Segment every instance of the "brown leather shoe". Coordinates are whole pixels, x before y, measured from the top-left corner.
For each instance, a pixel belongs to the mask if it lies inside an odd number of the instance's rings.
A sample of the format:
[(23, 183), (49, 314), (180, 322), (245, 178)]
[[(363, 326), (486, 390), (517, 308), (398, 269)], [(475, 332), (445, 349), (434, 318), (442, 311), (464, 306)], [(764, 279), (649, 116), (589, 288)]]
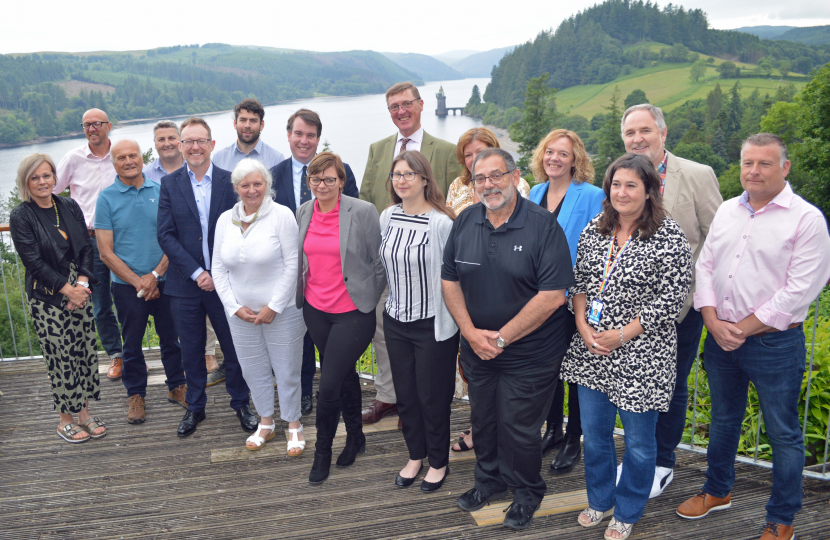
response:
[(119, 379), (122, 375), (123, 362), (121, 357), (117, 357), (112, 359), (111, 358), (111, 363), (107, 371), (107, 377), (110, 379)]
[(127, 416), (127, 422), (131, 424), (139, 424), (145, 422), (145, 399), (141, 396), (137, 394), (130, 396), (127, 400), (128, 409)]
[(731, 493), (725, 497), (719, 498), (706, 493), (701, 490), (698, 494), (682, 503), (678, 508), (676, 512), (680, 517), (693, 520), (702, 518), (709, 514), (711, 511), (724, 510), (731, 507)]
[(362, 411), (362, 420), (363, 424), (370, 424), (377, 423), (382, 418), (390, 414), (397, 412), (397, 408), (396, 404), (385, 403), (374, 399), (372, 405)]
[(790, 540), (794, 538), (794, 527), (791, 525), (785, 525), (778, 523), (768, 521), (765, 525), (762, 536), (761, 535), (760, 540)]
[(185, 383), (176, 388), (171, 391), (168, 391), (167, 396), (169, 402), (178, 404), (185, 408), (189, 405), (185, 402), (187, 387)]

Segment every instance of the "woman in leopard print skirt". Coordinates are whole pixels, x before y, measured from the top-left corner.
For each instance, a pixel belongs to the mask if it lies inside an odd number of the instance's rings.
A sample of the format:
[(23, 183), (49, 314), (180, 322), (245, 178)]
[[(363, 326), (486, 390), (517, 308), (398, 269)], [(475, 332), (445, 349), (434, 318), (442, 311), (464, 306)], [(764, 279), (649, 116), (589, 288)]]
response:
[(12, 211), (10, 218), (10, 230), (15, 249), (26, 269), (25, 287), (33, 319), (52, 385), (53, 406), (60, 416), (57, 432), (66, 442), (77, 443), (105, 436), (106, 428), (102, 421), (89, 415), (88, 399), (99, 400), (99, 380), (96, 347), (96, 336), (89, 287), (99, 284), (92, 271), (92, 249), (82, 211), (76, 202), (68, 198), (51, 195), (57, 179), (54, 161), (46, 154), (32, 154), (21, 161), (17, 176), (17, 186), (23, 202)]

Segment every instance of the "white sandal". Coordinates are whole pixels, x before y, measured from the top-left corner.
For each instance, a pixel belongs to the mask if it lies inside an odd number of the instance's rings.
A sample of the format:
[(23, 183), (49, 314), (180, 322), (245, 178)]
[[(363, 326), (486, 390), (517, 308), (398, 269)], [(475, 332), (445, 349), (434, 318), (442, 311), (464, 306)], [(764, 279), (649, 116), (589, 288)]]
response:
[[(629, 524), (616, 520), (616, 518), (612, 518), (612, 519), (608, 526), (604, 535), (605, 540), (624, 540), (628, 539), (631, 534), (633, 528), (633, 524)], [(608, 531), (615, 531), (621, 534), (621, 537), (619, 539), (612, 537), (608, 535)]]
[[(291, 439), (287, 442), (287, 454), (292, 457), (296, 457), (302, 454), (305, 448), (306, 444), (305, 440), (300, 440), (297, 434), (303, 432), (303, 426), (302, 423), (298, 429), (293, 429), (289, 428), (288, 430), (291, 435)], [(291, 451), (299, 448), (299, 452), (293, 453)]]
[(589, 523), (584, 523), (578, 519), (578, 523), (583, 527), (588, 528), (593, 527), (601, 523), (606, 517), (613, 516), (614, 511), (614, 507), (604, 512), (601, 512), (590, 508), (590, 507), (583, 510), (580, 515), (584, 515), (589, 518)]
[[(274, 438), (276, 425), (275, 424), (265, 425), (259, 422), (256, 432), (246, 440), (246, 448), (251, 451), (261, 450), (266, 442)], [(270, 433), (264, 437), (260, 436), (260, 431), (263, 429), (271, 429)], [(256, 446), (249, 446), (248, 443), (251, 443)]]

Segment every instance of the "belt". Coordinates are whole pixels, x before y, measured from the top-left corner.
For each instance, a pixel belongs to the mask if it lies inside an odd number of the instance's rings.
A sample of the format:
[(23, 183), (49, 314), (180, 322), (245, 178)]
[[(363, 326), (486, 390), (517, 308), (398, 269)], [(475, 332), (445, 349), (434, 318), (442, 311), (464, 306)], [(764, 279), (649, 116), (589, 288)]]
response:
[(96, 237), (95, 230), (96, 229), (88, 229), (88, 233), (90, 237)]
[[(756, 337), (763, 337), (764, 335), (780, 331), (776, 329), (772, 329), (753, 335)], [(788, 326), (786, 330), (792, 329), (800, 325), (802, 323), (800, 322), (796, 323), (794, 323)]]

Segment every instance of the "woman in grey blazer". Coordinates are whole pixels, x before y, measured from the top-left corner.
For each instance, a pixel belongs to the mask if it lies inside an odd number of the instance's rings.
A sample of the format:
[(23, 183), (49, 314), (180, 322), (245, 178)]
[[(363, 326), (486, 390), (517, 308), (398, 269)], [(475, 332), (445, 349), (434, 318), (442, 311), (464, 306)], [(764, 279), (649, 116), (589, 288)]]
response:
[(381, 239), (378, 213), (374, 205), (358, 199), (341, 196), (346, 177), (344, 165), (338, 155), (324, 151), (314, 158), (307, 168), (307, 183), (316, 199), (304, 203), (297, 211), (301, 260), (298, 269), (296, 305), (301, 309), (309, 332), (320, 353), (321, 372), (316, 421), (316, 445), (314, 463), (309, 476), (309, 483), (320, 484), (328, 478), (332, 456), (332, 442), (337, 429), (341, 408), (347, 433), (346, 446), (336, 461), (337, 467), (348, 467), (353, 463), (357, 454), (365, 452), (365, 437), (362, 431), (360, 384), (354, 368), (357, 361), (366, 350), (375, 332), (375, 309), (386, 284), (385, 272), (379, 254)]

